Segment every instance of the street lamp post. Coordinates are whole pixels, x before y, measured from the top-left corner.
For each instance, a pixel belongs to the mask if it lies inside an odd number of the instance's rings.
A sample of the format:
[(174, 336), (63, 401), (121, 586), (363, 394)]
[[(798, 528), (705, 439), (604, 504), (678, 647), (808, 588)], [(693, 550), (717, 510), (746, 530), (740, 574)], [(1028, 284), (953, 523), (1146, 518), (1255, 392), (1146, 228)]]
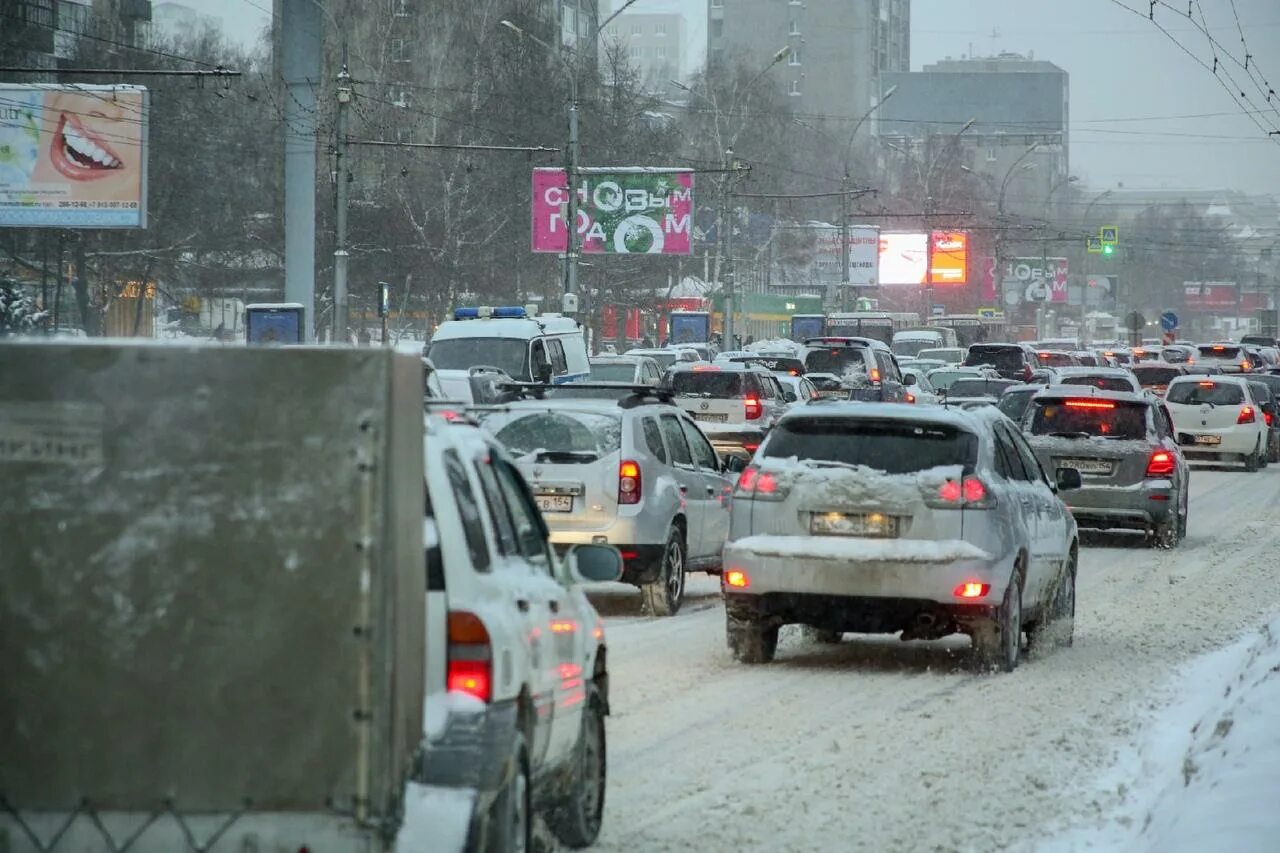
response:
[[(865, 112), (853, 126), (843, 152), (840, 204), (841, 278), (840, 302), (844, 310), (848, 310), (851, 286), (849, 268), (850, 260), (849, 237), (849, 199), (850, 161), (852, 148), (857, 132), (865, 121), (897, 91), (896, 85), (885, 92), (878, 102)], [(831, 300), (833, 304), (837, 301)]]

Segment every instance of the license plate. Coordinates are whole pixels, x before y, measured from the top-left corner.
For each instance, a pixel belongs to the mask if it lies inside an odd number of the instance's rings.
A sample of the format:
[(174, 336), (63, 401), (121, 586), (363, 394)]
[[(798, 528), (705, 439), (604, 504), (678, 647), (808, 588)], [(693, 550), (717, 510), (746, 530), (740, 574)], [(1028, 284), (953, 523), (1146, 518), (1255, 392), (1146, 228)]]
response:
[(899, 535), (899, 518), (881, 513), (851, 514), (832, 512), (830, 513), (814, 513), (811, 517), (811, 533), (815, 535), (830, 535), (895, 538)]
[(1065, 459), (1060, 462), (1059, 467), (1074, 468), (1082, 474), (1110, 474), (1113, 469), (1111, 461), (1091, 459)]
[(1221, 436), (1217, 435), (1196, 435), (1194, 443), (1198, 445), (1221, 445)]
[(699, 413), (695, 413), (694, 418), (699, 421), (712, 422), (716, 422), (720, 423), (727, 422), (727, 414)]
[(573, 497), (570, 495), (535, 495), (535, 501), (539, 509), (544, 512), (571, 512), (573, 507)]

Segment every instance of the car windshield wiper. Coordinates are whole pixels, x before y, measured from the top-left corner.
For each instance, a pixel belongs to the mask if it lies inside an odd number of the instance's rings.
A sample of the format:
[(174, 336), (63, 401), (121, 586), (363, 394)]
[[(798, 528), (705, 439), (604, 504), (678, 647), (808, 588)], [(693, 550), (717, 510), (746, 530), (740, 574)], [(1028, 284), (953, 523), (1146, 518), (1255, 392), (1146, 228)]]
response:
[(1061, 432), (1054, 432), (1048, 434), (1051, 436), (1056, 437), (1076, 439), (1083, 438), (1090, 438), (1092, 434), (1082, 431), (1065, 431)]
[(542, 462), (559, 462), (582, 463), (595, 461), (600, 457), (596, 452), (590, 451), (555, 450), (538, 450), (536, 454), (536, 460)]
[(819, 468), (838, 468), (854, 470), (864, 467), (858, 465), (831, 460), (809, 459), (797, 460), (806, 467)]

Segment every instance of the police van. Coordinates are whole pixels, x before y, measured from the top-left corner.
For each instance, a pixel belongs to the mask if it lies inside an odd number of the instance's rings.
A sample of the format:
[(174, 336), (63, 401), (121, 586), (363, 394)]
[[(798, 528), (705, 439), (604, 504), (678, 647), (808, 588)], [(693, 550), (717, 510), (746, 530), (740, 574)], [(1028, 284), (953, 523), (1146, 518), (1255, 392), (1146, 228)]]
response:
[(472, 377), (481, 371), (491, 374), (494, 368), (517, 381), (559, 384), (588, 378), (590, 368), (583, 329), (574, 319), (558, 314), (538, 314), (523, 307), (463, 307), (455, 309), (453, 319), (440, 323), (426, 351), (436, 369), (445, 394), (452, 399), (474, 400)]

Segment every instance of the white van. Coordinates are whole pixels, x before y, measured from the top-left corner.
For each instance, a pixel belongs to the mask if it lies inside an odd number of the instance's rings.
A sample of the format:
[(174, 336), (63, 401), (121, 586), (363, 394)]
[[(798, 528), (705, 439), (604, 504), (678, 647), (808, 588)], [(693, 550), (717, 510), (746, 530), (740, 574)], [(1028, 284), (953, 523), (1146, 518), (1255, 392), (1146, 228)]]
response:
[(915, 327), (896, 331), (892, 337), (891, 348), (895, 355), (916, 357), (920, 350), (953, 347), (958, 347), (956, 332), (952, 329), (940, 327)]
[(497, 368), (517, 381), (559, 384), (588, 378), (590, 371), (583, 329), (574, 319), (558, 314), (532, 314), (524, 307), (465, 307), (454, 310), (454, 319), (441, 323), (428, 346), (427, 355), (435, 366), (446, 397), (473, 402), (471, 375), (475, 367)]

